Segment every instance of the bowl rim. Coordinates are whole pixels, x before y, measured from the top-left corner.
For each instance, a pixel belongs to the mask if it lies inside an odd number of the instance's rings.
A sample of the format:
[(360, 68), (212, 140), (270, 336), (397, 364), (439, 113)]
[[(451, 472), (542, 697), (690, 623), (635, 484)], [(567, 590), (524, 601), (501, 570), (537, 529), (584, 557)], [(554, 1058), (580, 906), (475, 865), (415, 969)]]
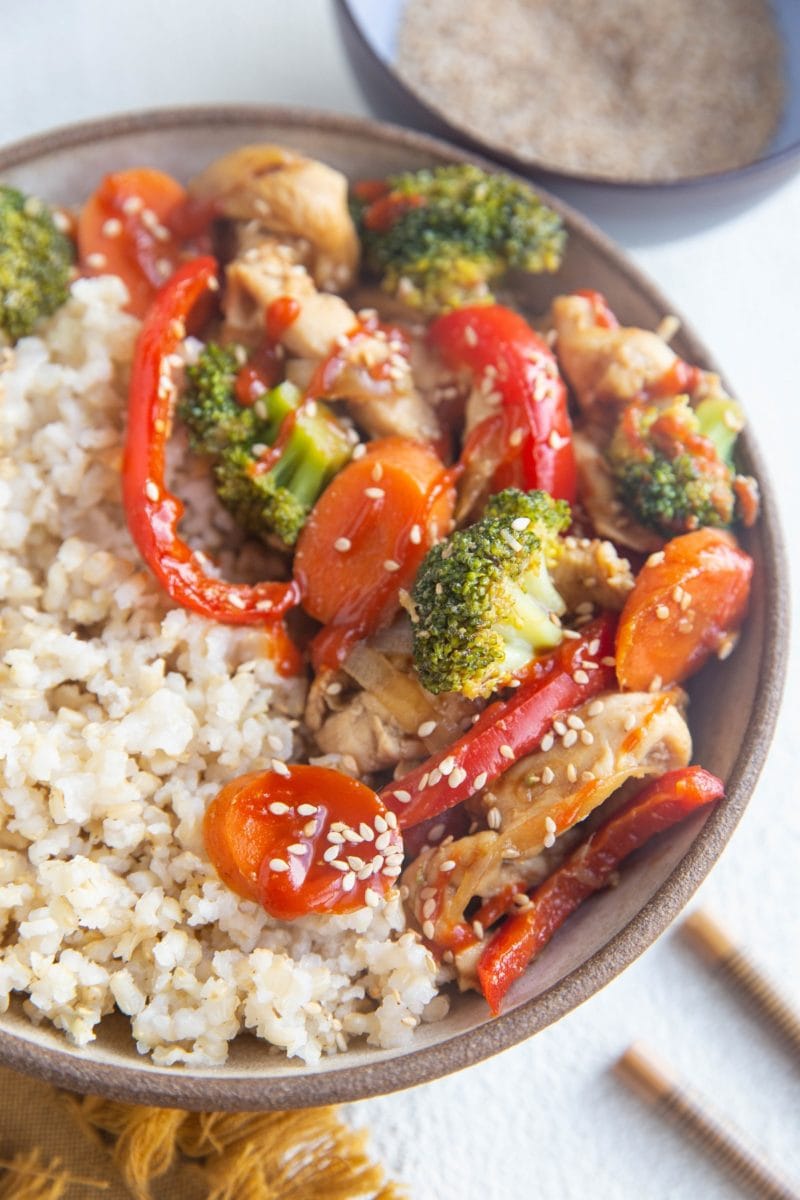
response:
[[(566, 1014), (607, 984), (654, 942), (684, 906), (715, 863), (743, 814), (764, 763), (778, 714), (785, 677), (789, 634), (788, 567), (777, 507), (760, 452), (748, 428), (744, 435), (746, 451), (762, 489), (761, 539), (765, 590), (763, 654), (755, 691), (754, 712), (730, 772), (725, 804), (715, 808), (676, 867), (642, 909), (599, 950), (546, 990), (512, 1010), (474, 1028), (455, 1033), (447, 1040), (348, 1068), (346, 1062), (323, 1072), (298, 1068), (297, 1075), (215, 1073), (215, 1069), (162, 1068), (147, 1060), (106, 1064), (83, 1058), (78, 1047), (47, 1047), (18, 1032), (0, 1029), (0, 1062), (75, 1091), (94, 1092), (133, 1102), (197, 1109), (260, 1110), (310, 1107), (386, 1094), (443, 1077), (519, 1043)], [(377, 120), (298, 107), (226, 104), (141, 110), (61, 126), (0, 148), (0, 172), (61, 151), (113, 140), (124, 134), (269, 123), (349, 135), (360, 134), (454, 162), (469, 161), (497, 170), (497, 164), (443, 140)], [(663, 312), (676, 313), (675, 307), (614, 242), (568, 205), (539, 188), (540, 194), (640, 292)], [(706, 348), (686, 324), (686, 334), (694, 360), (716, 369)]]
[(800, 159), (800, 137), (778, 150), (773, 151), (739, 167), (670, 179), (625, 179), (592, 172), (582, 172), (553, 166), (533, 155), (516, 154), (452, 120), (445, 109), (428, 99), (402, 76), (398, 70), (381, 56), (365, 32), (364, 24), (354, 12), (350, 0), (335, 0), (336, 9), (348, 32), (357, 39), (360, 46), (377, 69), (398, 88), (405, 102), (419, 108), (421, 118), (425, 113), (439, 124), (442, 136), (505, 165), (522, 175), (533, 173), (557, 186), (564, 183), (589, 185), (593, 187), (609, 187), (637, 194), (655, 189), (683, 192), (751, 179)]

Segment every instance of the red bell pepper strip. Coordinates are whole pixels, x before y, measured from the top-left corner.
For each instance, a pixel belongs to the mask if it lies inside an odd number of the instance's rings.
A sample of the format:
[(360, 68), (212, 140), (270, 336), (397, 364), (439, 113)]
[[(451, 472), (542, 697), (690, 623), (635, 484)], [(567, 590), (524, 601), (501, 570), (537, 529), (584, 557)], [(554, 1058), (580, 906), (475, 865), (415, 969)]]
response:
[(427, 337), (452, 370), (470, 369), (485, 385), (501, 395), (501, 411), (480, 423), (467, 440), (464, 453), (466, 459), (483, 454), (489, 444), (502, 456), (492, 484), (497, 488), (513, 484), (527, 490), (537, 487), (571, 503), (575, 500), (576, 474), (566, 389), (551, 350), (519, 314), (501, 305), (468, 306), (440, 316), (432, 323)]
[(606, 613), (583, 628), (578, 639), (565, 641), (554, 651), (538, 660), (527, 674), (527, 678), (510, 697), (488, 705), (472, 728), (453, 744), (425, 761), (421, 766), (382, 790), (381, 799), (398, 817), (399, 825), (403, 830), (447, 811), (504, 773), (518, 759), (536, 747), (557, 716), (572, 709), (602, 691), (615, 688), (615, 676), (612, 661), (616, 617)]
[(123, 494), (128, 527), (143, 558), (174, 602), (222, 623), (249, 624), (271, 622), (299, 601), (299, 590), (294, 582), (263, 582), (252, 586), (231, 583), (208, 574), (201, 558), (178, 535), (177, 528), (185, 507), (165, 486), (165, 450), (172, 423), (175, 391), (169, 376), (169, 358), (185, 335), (185, 324), (198, 300), (217, 286), (217, 262), (209, 256), (192, 259), (179, 268), (158, 293), (145, 319), (136, 345), (129, 396), (128, 428), (123, 471)]
[(700, 766), (693, 766), (671, 771), (648, 785), (583, 842), (547, 879), (529, 892), (531, 906), (508, 917), (483, 950), (477, 968), (480, 987), (493, 1013), (497, 1014), (507, 991), (564, 922), (588, 896), (607, 885), (610, 877), (619, 864), (652, 836), (679, 822), (696, 810), (723, 797), (723, 782)]

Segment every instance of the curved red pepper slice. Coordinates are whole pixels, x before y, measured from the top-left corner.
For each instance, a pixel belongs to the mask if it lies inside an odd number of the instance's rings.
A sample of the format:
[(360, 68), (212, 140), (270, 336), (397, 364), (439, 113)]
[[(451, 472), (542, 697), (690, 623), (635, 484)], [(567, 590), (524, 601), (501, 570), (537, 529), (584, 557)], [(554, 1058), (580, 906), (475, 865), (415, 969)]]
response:
[(693, 766), (669, 772), (647, 786), (587, 839), (544, 881), (529, 893), (531, 906), (508, 917), (482, 952), (477, 968), (480, 988), (495, 1015), (507, 991), (564, 922), (588, 896), (605, 886), (619, 863), (640, 847), (652, 836), (679, 822), (696, 810), (723, 797), (723, 782), (700, 766)]
[(482, 453), (487, 444), (503, 443), (498, 472), (493, 482), (498, 488), (514, 484), (526, 490), (539, 488), (571, 503), (575, 500), (576, 476), (566, 389), (550, 348), (521, 315), (501, 305), (468, 306), (440, 316), (431, 325), (427, 338), (453, 370), (469, 369), (502, 397), (501, 413), (489, 417), (472, 431), (465, 450), (467, 456)]
[(512, 763), (537, 746), (555, 717), (574, 708), (600, 692), (617, 686), (612, 661), (616, 615), (607, 613), (580, 630), (580, 638), (563, 642), (559, 648), (532, 664), (519, 688), (508, 698), (489, 704), (469, 731), (449, 747), (435, 755), (407, 775), (385, 787), (380, 795), (385, 806), (396, 813), (400, 827), (406, 829), (445, 812), (504, 773)]
[(123, 474), (123, 497), (129, 531), (145, 561), (174, 602), (202, 615), (229, 624), (269, 623), (300, 600), (295, 582), (265, 582), (254, 585), (236, 584), (208, 575), (200, 557), (178, 536), (177, 528), (185, 507), (165, 486), (165, 450), (172, 423), (175, 394), (170, 378), (168, 359), (185, 335), (185, 323), (200, 298), (217, 287), (217, 262), (207, 255), (186, 262), (160, 290), (145, 318), (136, 346), (129, 395), (128, 425)]

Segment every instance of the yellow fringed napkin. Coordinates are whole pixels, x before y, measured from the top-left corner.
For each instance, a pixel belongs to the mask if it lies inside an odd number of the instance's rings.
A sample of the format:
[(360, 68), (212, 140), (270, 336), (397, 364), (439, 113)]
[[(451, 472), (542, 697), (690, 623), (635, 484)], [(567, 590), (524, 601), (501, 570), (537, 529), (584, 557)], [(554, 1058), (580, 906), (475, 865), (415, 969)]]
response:
[(383, 1169), (366, 1155), (367, 1132), (350, 1129), (332, 1107), (290, 1112), (258, 1113), (196, 1113), (131, 1105), (90, 1096), (74, 1096), (0, 1068), (0, 1200), (185, 1200), (406, 1200), (407, 1193), (385, 1179)]

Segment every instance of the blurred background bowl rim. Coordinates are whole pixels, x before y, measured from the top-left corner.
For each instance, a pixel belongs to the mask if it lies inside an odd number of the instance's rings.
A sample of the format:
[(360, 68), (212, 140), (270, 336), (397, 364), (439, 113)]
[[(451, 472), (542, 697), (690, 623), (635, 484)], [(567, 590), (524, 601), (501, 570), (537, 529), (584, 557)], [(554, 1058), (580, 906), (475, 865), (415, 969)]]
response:
[[(36, 1042), (36, 1025), (24, 1034), (0, 1027), (0, 1060), (6, 1065), (76, 1091), (97, 1093), (132, 1102), (196, 1109), (260, 1110), (309, 1107), (382, 1095), (440, 1078), (516, 1045), (558, 1020), (607, 985), (660, 936), (713, 868), (748, 804), (766, 758), (779, 711), (785, 677), (789, 632), (788, 569), (779, 515), (761, 452), (748, 428), (744, 435), (746, 453), (762, 487), (762, 515), (758, 528), (764, 561), (765, 589), (763, 656), (754, 694), (754, 713), (730, 771), (726, 803), (713, 810), (686, 852), (654, 894), (616, 935), (556, 983), (512, 1010), (430, 1046), (400, 1051), (376, 1051), (376, 1061), (347, 1066), (346, 1055), (323, 1059), (323, 1069), (299, 1066), (297, 1075), (221, 1074), (215, 1068), (159, 1067), (146, 1057), (124, 1064), (104, 1063), (82, 1057), (82, 1050), (66, 1042), (57, 1049)], [(378, 120), (294, 106), (224, 104), (158, 107), (72, 123), (0, 147), (0, 172), (73, 148), (92, 146), (130, 134), (271, 123), (352, 136), (360, 133), (420, 152), (497, 169), (499, 164), (445, 140)], [(606, 257), (625, 278), (668, 314), (677, 310), (620, 247), (571, 206), (538, 187), (541, 196)], [(716, 370), (713, 358), (691, 325), (684, 325), (698, 362)]]
[(340, 17), (372, 62), (401, 92), (405, 100), (433, 118), (443, 128), (441, 136), (498, 162), (525, 177), (535, 174), (556, 186), (560, 183), (579, 184), (628, 190), (637, 193), (658, 189), (685, 191), (728, 184), (733, 185), (790, 164), (795, 160), (800, 170), (800, 137), (783, 147), (739, 167), (670, 179), (650, 179), (622, 178), (556, 167), (534, 156), (515, 153), (452, 119), (446, 111), (418, 90), (390, 63), (380, 55), (365, 32), (363, 23), (354, 13), (350, 0), (334, 0)]

